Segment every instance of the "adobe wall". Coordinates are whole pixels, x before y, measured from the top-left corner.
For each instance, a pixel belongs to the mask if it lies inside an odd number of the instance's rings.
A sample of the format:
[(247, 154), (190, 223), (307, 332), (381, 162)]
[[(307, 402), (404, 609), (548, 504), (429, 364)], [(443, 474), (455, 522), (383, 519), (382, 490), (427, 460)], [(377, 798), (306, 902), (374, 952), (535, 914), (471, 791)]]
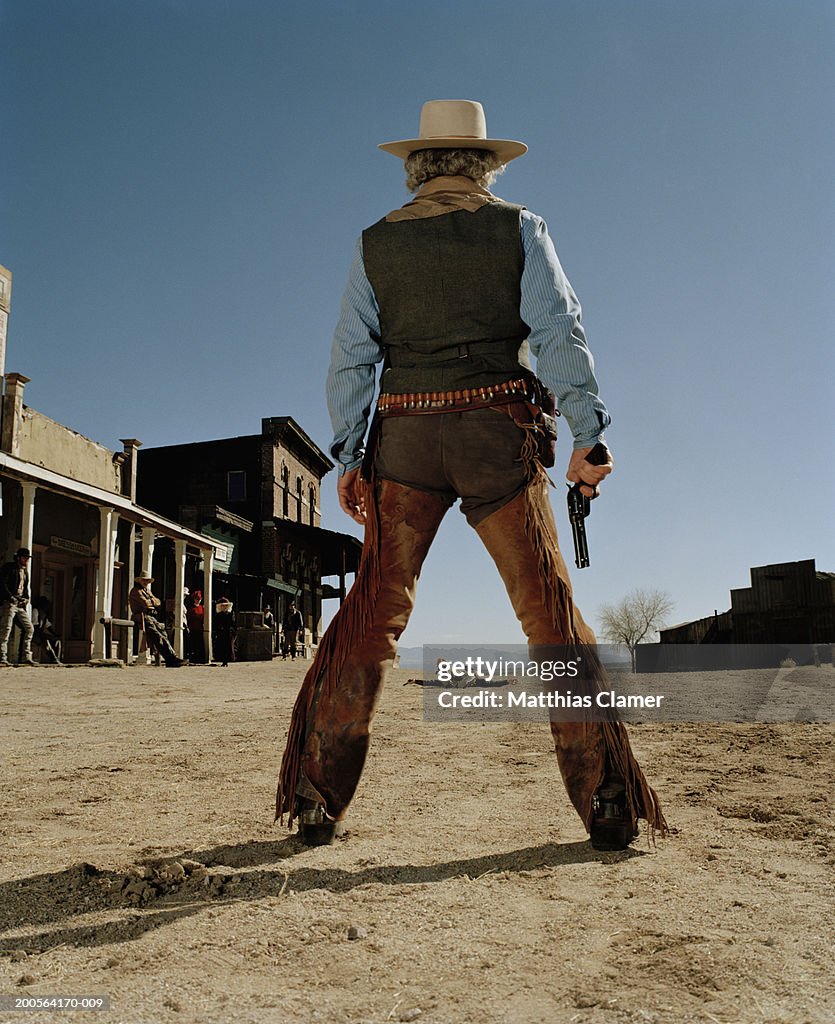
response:
[(114, 453), (105, 447), (58, 423), (28, 407), (24, 407), (17, 431), (17, 442), (15, 454), (20, 458), (80, 482), (87, 483), (117, 494), (121, 493), (121, 460), (114, 462)]

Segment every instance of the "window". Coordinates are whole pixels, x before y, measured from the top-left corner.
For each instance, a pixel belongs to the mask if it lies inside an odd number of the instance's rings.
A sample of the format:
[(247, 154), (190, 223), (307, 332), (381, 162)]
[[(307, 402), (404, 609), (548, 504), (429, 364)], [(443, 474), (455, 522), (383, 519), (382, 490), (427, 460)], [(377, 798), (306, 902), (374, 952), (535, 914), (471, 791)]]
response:
[(289, 518), (289, 469), (283, 465), (281, 474), (283, 495), (282, 493), (282, 513), (284, 518)]
[(315, 502), (316, 496), (314, 487), (311, 485), (308, 492), (309, 502), (309, 526), (315, 526)]
[(297, 511), (296, 521), (301, 523), (303, 518), (302, 513), (302, 480), (299, 476), (296, 481), (296, 489)]
[(236, 470), (227, 472), (227, 497), (229, 501), (242, 501), (246, 500), (246, 472), (242, 470)]

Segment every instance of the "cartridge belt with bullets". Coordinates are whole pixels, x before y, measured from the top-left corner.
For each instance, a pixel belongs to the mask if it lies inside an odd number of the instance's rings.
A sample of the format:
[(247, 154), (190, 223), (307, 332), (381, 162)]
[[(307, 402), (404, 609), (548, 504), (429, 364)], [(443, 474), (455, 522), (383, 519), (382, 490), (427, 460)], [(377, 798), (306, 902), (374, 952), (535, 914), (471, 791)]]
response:
[(495, 385), (445, 391), (423, 392), (408, 394), (381, 393), (378, 398), (377, 410), (381, 416), (460, 411), (506, 404), (517, 401), (534, 400), (534, 391), (531, 380), (527, 378), (519, 378)]
[(493, 407), (508, 414), (519, 427), (532, 432), (535, 437), (539, 460), (545, 468), (555, 465), (556, 417), (559, 416), (552, 393), (535, 376), (531, 375), (493, 385), (463, 389), (405, 394), (381, 393), (378, 398), (375, 419), (379, 424), (379, 418), (394, 416), (456, 412)]

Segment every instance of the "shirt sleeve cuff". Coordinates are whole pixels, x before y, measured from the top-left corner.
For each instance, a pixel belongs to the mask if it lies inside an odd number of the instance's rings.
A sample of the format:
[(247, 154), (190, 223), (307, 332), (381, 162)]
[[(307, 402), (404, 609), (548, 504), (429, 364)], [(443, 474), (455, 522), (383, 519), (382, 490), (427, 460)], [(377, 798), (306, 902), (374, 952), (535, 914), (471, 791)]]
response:
[(604, 435), (601, 431), (601, 433), (587, 437), (578, 437), (573, 440), (573, 450), (595, 447), (593, 446), (597, 443), (606, 444)]
[(338, 462), (338, 474), (340, 478), (346, 474), (359, 468), (362, 464), (362, 456), (360, 456), (348, 463)]

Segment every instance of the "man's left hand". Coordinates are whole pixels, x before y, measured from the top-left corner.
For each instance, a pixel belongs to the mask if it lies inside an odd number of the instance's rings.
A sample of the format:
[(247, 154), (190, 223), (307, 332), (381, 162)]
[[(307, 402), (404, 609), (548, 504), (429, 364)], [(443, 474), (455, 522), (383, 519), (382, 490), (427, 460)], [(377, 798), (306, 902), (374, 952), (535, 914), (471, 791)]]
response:
[(566, 474), (566, 479), (571, 483), (581, 483), (581, 493), (590, 498), (595, 496), (595, 490), (605, 477), (611, 473), (613, 468), (612, 452), (608, 452), (608, 463), (601, 465), (593, 465), (586, 461), (586, 456), (591, 452), (592, 447), (576, 449), (573, 451)]

